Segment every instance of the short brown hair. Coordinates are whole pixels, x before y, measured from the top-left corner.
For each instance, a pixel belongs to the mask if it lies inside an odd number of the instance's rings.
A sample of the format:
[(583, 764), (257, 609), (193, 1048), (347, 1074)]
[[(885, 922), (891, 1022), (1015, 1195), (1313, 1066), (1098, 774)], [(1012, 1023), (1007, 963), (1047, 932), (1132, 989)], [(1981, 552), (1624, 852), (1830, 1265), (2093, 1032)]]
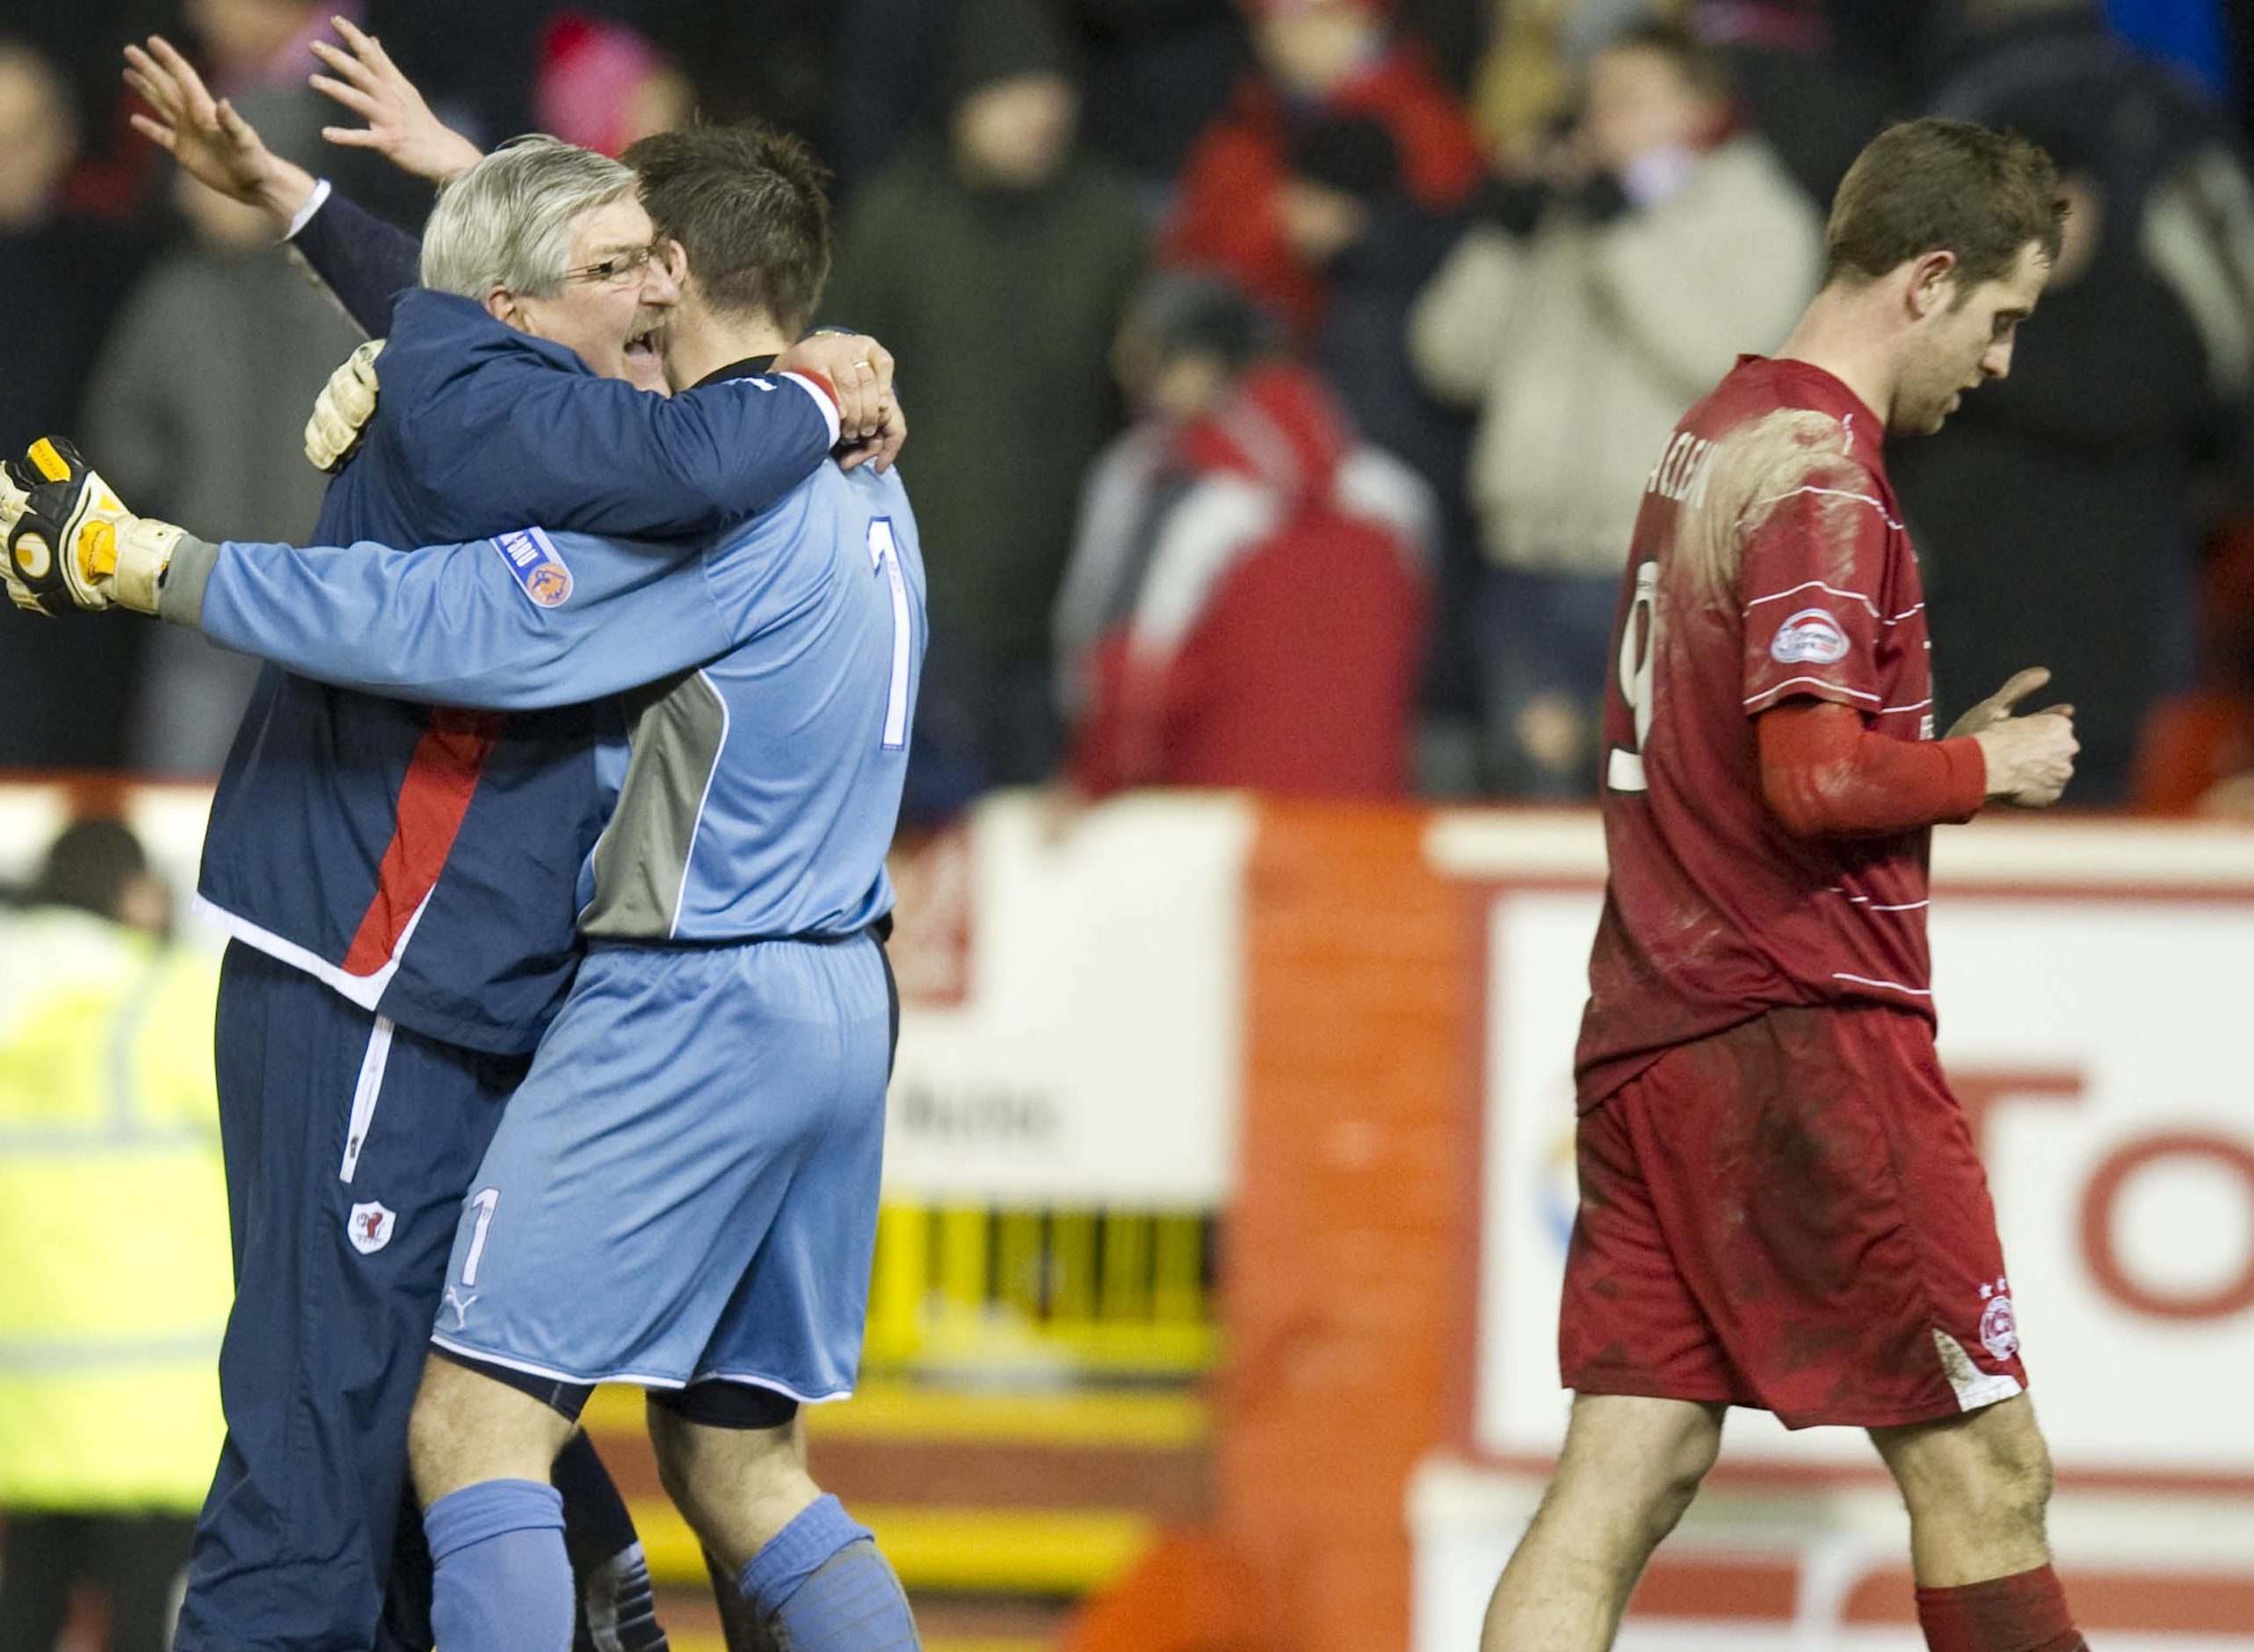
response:
[(1837, 190), (1827, 228), (1826, 286), (1840, 279), (1874, 279), (1910, 260), (1942, 250), (1955, 255), (1960, 293), (2011, 273), (2026, 245), (2039, 243), (2047, 258), (2058, 257), (2066, 207), (2053, 163), (2043, 149), (2024, 138), (1956, 120), (1926, 118), (1890, 127), (1863, 149)]
[(815, 309), (832, 263), (826, 171), (801, 141), (755, 121), (719, 126), (693, 126), (642, 139), (627, 150), (623, 158), (641, 177), (641, 197), (658, 235), (679, 242), (699, 287), (716, 308), (738, 313), (760, 312), (793, 336), (804, 330)]

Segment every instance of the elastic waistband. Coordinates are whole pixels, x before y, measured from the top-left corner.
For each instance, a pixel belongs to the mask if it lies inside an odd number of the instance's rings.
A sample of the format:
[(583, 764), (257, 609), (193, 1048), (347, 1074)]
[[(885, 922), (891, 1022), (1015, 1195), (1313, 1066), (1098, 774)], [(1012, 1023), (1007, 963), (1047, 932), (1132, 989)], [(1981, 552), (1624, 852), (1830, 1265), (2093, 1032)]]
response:
[(644, 940), (620, 938), (598, 938), (587, 942), (588, 952), (700, 953), (737, 949), (766, 944), (783, 943), (824, 946), (841, 946), (867, 938), (882, 946), (888, 941), (893, 930), (892, 914), (887, 913), (866, 925), (850, 931), (837, 934), (811, 932), (755, 934), (722, 938), (678, 938), (662, 940)]

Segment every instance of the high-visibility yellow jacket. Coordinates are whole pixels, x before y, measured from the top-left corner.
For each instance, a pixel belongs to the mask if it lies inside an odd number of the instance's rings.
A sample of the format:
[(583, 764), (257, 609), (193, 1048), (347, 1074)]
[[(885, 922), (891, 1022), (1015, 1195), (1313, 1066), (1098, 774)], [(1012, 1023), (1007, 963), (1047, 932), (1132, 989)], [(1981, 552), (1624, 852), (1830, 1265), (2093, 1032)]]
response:
[(224, 1175), (218, 1135), (212, 1047), (216, 973), (211, 960), (79, 911), (50, 908), (0, 916), (0, 1507), (81, 1511), (129, 1508), (193, 1511), (209, 1482), (222, 1431), (215, 1362), (232, 1290)]

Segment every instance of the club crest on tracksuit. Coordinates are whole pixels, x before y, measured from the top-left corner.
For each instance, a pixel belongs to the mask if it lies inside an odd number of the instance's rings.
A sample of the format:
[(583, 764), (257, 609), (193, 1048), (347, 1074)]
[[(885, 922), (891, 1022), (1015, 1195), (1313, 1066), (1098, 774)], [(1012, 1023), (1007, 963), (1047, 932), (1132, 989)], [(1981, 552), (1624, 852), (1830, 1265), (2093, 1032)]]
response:
[(371, 1254), (382, 1249), (390, 1242), (395, 1228), (395, 1213), (378, 1201), (353, 1204), (347, 1216), (348, 1237), (354, 1249), (363, 1254)]

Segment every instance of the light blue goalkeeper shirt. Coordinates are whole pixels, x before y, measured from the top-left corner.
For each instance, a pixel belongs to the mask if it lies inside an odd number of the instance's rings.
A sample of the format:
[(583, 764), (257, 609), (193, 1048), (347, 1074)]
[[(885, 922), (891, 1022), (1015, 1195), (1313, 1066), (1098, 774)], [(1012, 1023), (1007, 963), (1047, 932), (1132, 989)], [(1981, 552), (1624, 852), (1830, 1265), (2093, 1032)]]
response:
[(884, 865), (900, 802), (926, 633), (924, 575), (913, 516), (898, 476), (824, 465), (779, 504), (708, 549), (639, 544), (530, 527), (492, 539), (414, 549), (184, 540), (165, 580), (163, 618), (199, 627), (215, 641), (342, 687), (456, 706), (527, 710), (624, 695), (630, 727), (629, 757), (617, 810), (591, 852), (592, 895), (579, 917), (591, 940), (712, 944), (786, 936), (844, 937), (884, 916), (894, 900)]

